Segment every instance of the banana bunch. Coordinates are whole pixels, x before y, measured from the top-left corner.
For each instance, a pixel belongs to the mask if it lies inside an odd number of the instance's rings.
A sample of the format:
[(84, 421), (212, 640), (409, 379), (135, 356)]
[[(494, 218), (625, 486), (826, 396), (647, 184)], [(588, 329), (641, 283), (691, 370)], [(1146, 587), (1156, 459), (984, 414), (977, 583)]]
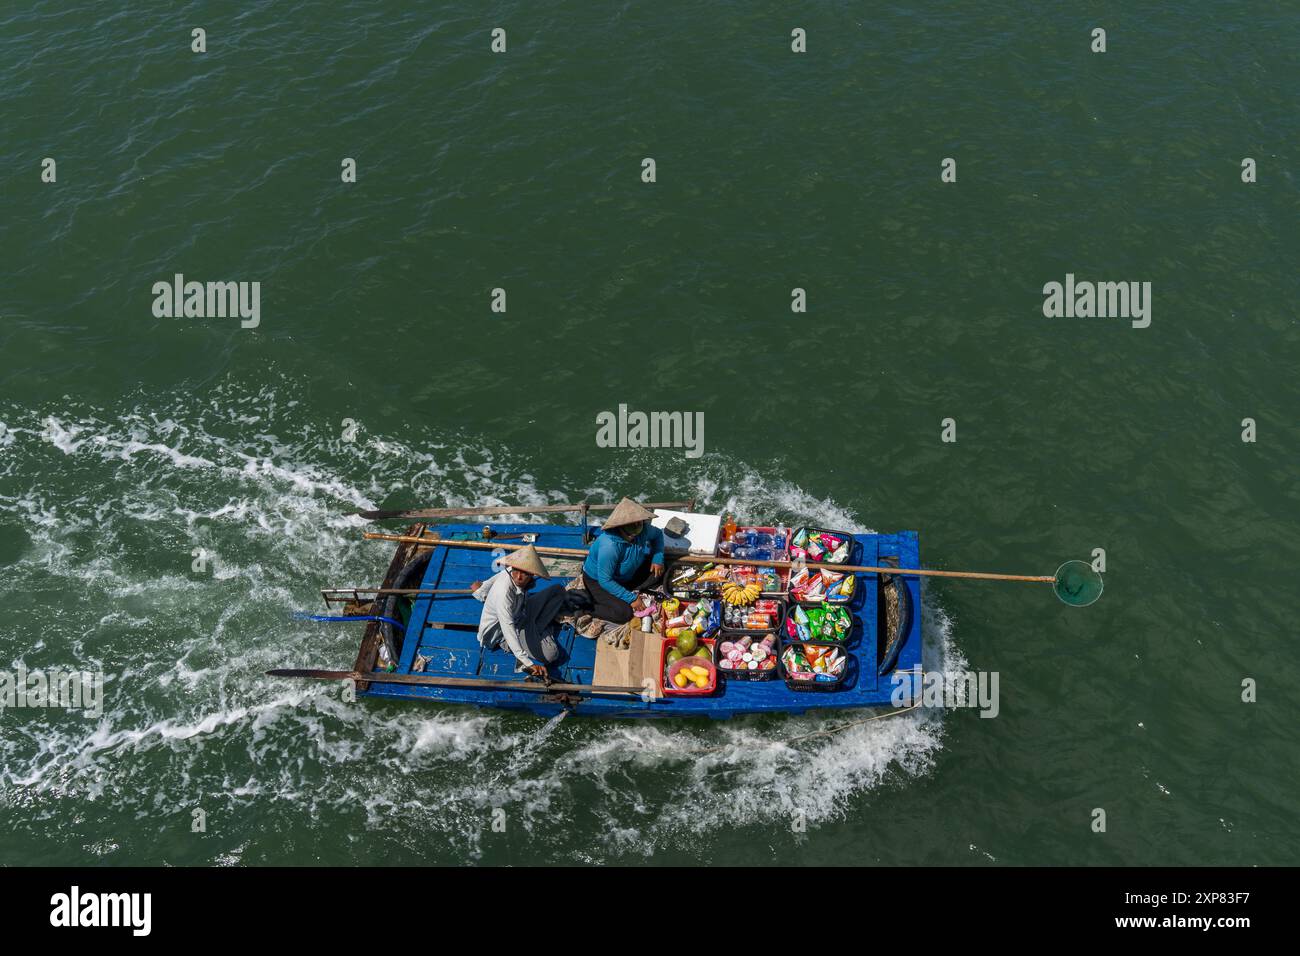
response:
[(742, 585), (735, 582), (728, 582), (722, 589), (722, 600), (728, 604), (736, 606), (747, 606), (753, 604), (761, 593), (761, 586), (755, 582)]

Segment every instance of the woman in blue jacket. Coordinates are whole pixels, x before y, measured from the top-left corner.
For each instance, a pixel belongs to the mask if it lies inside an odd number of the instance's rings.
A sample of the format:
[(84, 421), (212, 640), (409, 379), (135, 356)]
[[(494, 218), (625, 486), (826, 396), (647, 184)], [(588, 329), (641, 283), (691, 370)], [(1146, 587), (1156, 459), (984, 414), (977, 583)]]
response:
[(664, 532), (650, 524), (654, 514), (625, 496), (604, 523), (602, 533), (595, 538), (583, 565), (584, 586), (593, 604), (592, 612), (597, 618), (618, 624), (627, 623), (644, 604), (636, 592), (656, 586), (664, 573)]

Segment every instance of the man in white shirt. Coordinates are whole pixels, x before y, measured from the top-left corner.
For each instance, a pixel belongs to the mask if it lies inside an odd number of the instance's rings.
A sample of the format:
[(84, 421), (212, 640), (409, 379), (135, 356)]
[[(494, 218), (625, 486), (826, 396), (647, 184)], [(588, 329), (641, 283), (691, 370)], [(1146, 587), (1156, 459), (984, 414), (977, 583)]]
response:
[(546, 678), (549, 667), (559, 662), (563, 652), (555, 638), (558, 631), (557, 618), (569, 610), (565, 589), (557, 584), (529, 594), (538, 578), (550, 579), (550, 575), (534, 547), (529, 544), (501, 560), (504, 569), (477, 587), (472, 595), (485, 604), (477, 633), (479, 642), (485, 649), (492, 649), (503, 643), (518, 661), (517, 669), (539, 678)]

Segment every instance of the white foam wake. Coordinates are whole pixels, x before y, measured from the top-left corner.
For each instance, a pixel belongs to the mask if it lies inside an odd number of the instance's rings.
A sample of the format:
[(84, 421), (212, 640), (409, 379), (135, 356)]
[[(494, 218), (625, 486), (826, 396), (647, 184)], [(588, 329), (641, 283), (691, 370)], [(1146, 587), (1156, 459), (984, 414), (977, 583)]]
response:
[[(944, 741), (943, 715), (927, 709), (790, 742), (858, 719), (854, 713), (707, 723), (602, 723), (573, 718), (544, 724), (527, 717), (412, 705), (343, 702), (334, 686), (290, 685), (261, 677), (268, 667), (351, 662), (357, 632), (290, 621), (288, 610), (316, 605), (323, 584), (373, 582), (387, 555), (359, 538), (360, 520), (343, 514), (399, 492), (411, 501), (454, 504), (566, 501), (569, 495), (655, 494), (685, 481), (703, 502), (748, 520), (778, 515), (786, 520), (863, 531), (849, 510), (785, 480), (758, 475), (744, 462), (715, 458), (665, 476), (638, 465), (635, 476), (562, 476), (565, 488), (541, 487), (531, 464), (486, 441), (435, 432), (348, 440), (303, 425), (293, 384), (282, 381), (249, 394), (229, 385), (203, 398), (182, 394), (144, 398), (127, 414), (70, 406), (52, 410), (0, 406), (0, 555), (9, 559), (0, 588), (19, 609), (0, 633), (0, 657), (32, 668), (68, 665), (107, 673), (106, 711), (97, 719), (56, 711), (0, 714), (0, 801), (14, 827), (34, 829), (64, 818), (72, 801), (98, 802), (151, 819), (204, 801), (216, 813), (255, 806), (273, 816), (364, 814), (364, 825), (403, 846), (424, 846), (435, 836), (453, 855), (482, 853), (486, 822), (497, 807), (537, 842), (565, 826), (588, 835), (591, 860), (650, 853), (720, 829), (783, 826), (798, 812), (813, 826), (851, 813), (864, 794), (930, 771)], [(924, 605), (926, 669), (965, 670), (946, 614), (926, 596)], [(206, 571), (194, 571), (195, 550), (205, 553)]]

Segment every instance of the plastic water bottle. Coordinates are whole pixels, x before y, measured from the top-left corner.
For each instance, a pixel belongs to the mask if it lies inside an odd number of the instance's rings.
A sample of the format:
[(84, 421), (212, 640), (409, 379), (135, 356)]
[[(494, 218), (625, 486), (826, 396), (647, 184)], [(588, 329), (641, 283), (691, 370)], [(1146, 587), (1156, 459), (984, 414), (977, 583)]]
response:
[(783, 557), (787, 550), (786, 540), (788, 531), (783, 522), (778, 522), (775, 531), (774, 549), (775, 553), (779, 559)]

